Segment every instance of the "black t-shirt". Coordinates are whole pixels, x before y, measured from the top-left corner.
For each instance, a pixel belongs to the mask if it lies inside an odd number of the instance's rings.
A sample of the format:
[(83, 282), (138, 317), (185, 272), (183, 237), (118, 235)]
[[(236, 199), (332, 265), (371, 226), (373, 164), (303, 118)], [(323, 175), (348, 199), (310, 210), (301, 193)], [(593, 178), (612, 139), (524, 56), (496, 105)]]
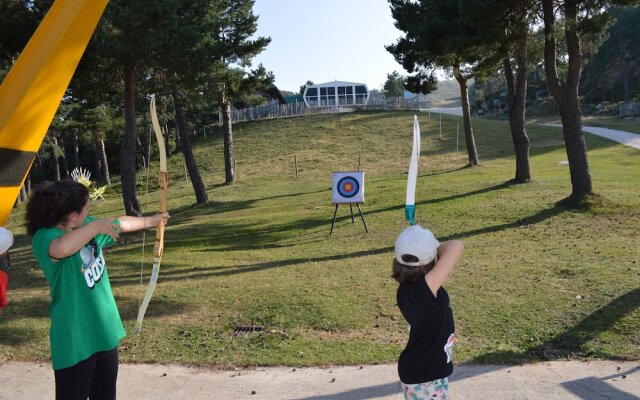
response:
[(455, 328), (448, 294), (443, 287), (439, 288), (435, 297), (424, 279), (418, 279), (417, 283), (402, 283), (397, 290), (397, 304), (404, 317), (410, 325), (409, 340), (399, 359), (398, 370), (401, 381), (406, 384), (421, 383), (443, 378), (449, 376), (453, 370), (453, 364), (451, 355)]

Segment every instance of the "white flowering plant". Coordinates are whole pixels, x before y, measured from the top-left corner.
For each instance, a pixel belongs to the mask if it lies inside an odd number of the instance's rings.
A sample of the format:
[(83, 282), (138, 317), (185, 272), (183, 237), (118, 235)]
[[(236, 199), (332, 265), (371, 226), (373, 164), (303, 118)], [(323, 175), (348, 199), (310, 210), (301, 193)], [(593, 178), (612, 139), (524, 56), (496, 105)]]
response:
[(106, 189), (108, 185), (104, 185), (100, 187), (95, 186), (91, 181), (91, 172), (84, 168), (80, 167), (76, 167), (71, 173), (72, 178), (77, 182), (87, 187), (90, 191), (90, 197), (93, 202), (99, 198), (104, 200), (103, 196)]

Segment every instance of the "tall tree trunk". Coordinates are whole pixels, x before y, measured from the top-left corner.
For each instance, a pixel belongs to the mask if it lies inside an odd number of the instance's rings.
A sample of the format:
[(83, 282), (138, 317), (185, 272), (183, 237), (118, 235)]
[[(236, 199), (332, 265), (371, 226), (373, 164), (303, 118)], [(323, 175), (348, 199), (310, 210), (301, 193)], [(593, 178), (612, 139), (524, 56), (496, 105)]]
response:
[(61, 173), (62, 177), (66, 179), (69, 178), (69, 167), (66, 155), (66, 151), (63, 136), (62, 138), (62, 134), (60, 137), (60, 142), (59, 146), (60, 152), (60, 160), (62, 167)]
[(100, 155), (100, 147), (99, 143), (100, 141), (97, 137), (94, 144), (95, 153), (94, 162), (94, 174), (97, 185), (101, 185), (104, 184), (104, 179), (102, 171), (102, 159)]
[(28, 195), (26, 187), (26, 182), (22, 185), (19, 197), (22, 201), (27, 201), (28, 197)]
[(128, 65), (124, 67), (125, 88), (124, 107), (125, 130), (120, 152), (120, 157), (122, 192), (125, 211), (128, 216), (137, 216), (141, 215), (141, 208), (137, 198), (136, 185), (136, 173), (135, 154), (137, 133), (136, 129), (135, 106), (135, 72), (133, 66)]
[(205, 187), (202, 180), (193, 155), (190, 140), (186, 130), (186, 123), (184, 111), (179, 91), (175, 86), (173, 89), (173, 97), (175, 112), (177, 130), (182, 133), (180, 137), (181, 146), (187, 168), (194, 190), (196, 197), (197, 204), (203, 204), (207, 202), (208, 198)]
[(53, 149), (52, 150), (54, 163), (54, 167), (55, 181), (60, 181), (61, 179), (61, 175), (59, 161), (58, 156), (59, 148), (57, 139), (54, 133), (52, 136)]
[(171, 159), (172, 153), (171, 153), (169, 144), (170, 132), (167, 124), (163, 125), (165, 126), (161, 126), (161, 130), (163, 137), (165, 141), (165, 151), (167, 159), (167, 160)]
[(503, 63), (507, 85), (507, 97), (510, 129), (516, 157), (516, 170), (514, 181), (518, 183), (523, 183), (531, 180), (529, 158), (529, 150), (530, 142), (526, 132), (525, 125), (526, 92), (527, 86), (527, 36), (526, 38), (527, 27), (523, 22), (519, 27), (525, 35), (518, 43), (516, 58), (518, 71), (515, 78), (510, 58), (504, 58)]
[[(175, 152), (177, 153), (181, 151), (182, 151), (181, 144), (182, 140), (181, 137), (184, 131), (185, 135), (187, 135), (186, 131), (180, 130), (183, 129), (177, 121), (176, 122), (176, 134), (175, 141), (176, 145)], [(175, 97), (174, 100), (175, 102)]]
[(146, 111), (143, 115), (143, 122), (144, 132), (142, 140), (143, 158), (143, 164), (145, 169), (148, 169), (150, 164), (150, 137), (152, 134), (152, 128), (147, 119), (147, 114)]
[(545, 43), (544, 54), (545, 72), (550, 92), (558, 103), (563, 127), (563, 133), (570, 171), (572, 187), (572, 193), (567, 200), (574, 201), (579, 201), (592, 192), (592, 183), (589, 169), (585, 139), (582, 130), (580, 103), (578, 93), (581, 69), (581, 55), (579, 39), (577, 32), (577, 4), (573, 1), (567, 1), (563, 3), (565, 18), (565, 37), (568, 55), (568, 72), (566, 81), (561, 82), (557, 71), (556, 61), (557, 53), (555, 38), (555, 27), (554, 0), (542, 0), (545, 35)]
[(110, 176), (109, 165), (107, 157), (106, 149), (105, 148), (104, 141), (102, 138), (99, 140), (99, 144), (101, 151), (100, 155), (102, 159), (102, 173), (104, 180), (105, 184), (110, 185), (111, 185)]
[(461, 74), (458, 60), (456, 60), (454, 67), (454, 75), (460, 87), (461, 99), (462, 103), (463, 121), (465, 136), (465, 140), (468, 154), (469, 166), (479, 165), (478, 155), (470, 117), (470, 110), (468, 94), (467, 79)]
[(222, 115), (222, 123), (224, 139), (225, 176), (225, 183), (229, 184), (234, 181), (235, 173), (235, 164), (232, 132), (231, 107), (230, 102), (225, 97), (224, 93), (220, 93), (218, 96), (218, 102)]
[(623, 91), (623, 99), (625, 104), (628, 104), (630, 102), (629, 73), (628, 59), (627, 55), (628, 51), (627, 47), (624, 42), (622, 35), (620, 33), (618, 37), (620, 50), (620, 56), (621, 72)]
[(31, 180), (30, 176), (31, 172), (29, 172), (21, 188), (19, 195), (18, 195), (16, 204), (20, 204), (28, 200), (28, 196), (31, 190)]
[(75, 168), (79, 168), (80, 166), (79, 147), (78, 128), (74, 128), (73, 131), (73, 139), (74, 153), (73, 151), (74, 157), (74, 166)]

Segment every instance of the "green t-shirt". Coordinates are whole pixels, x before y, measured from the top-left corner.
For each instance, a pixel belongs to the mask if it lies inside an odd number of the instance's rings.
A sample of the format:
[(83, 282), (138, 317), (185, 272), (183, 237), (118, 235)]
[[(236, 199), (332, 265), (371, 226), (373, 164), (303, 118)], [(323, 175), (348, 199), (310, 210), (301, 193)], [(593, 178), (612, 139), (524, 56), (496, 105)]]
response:
[[(114, 349), (126, 334), (113, 296), (102, 251), (103, 247), (114, 242), (109, 235), (99, 234), (76, 253), (53, 263), (49, 256), (49, 248), (51, 241), (65, 234), (63, 230), (56, 228), (41, 228), (35, 234), (32, 241), (32, 247), (36, 258), (49, 284), (51, 300), (50, 312), (51, 320), (50, 336), (51, 356), (54, 370), (70, 367), (98, 352)], [(84, 221), (85, 225), (96, 218), (89, 217)]]

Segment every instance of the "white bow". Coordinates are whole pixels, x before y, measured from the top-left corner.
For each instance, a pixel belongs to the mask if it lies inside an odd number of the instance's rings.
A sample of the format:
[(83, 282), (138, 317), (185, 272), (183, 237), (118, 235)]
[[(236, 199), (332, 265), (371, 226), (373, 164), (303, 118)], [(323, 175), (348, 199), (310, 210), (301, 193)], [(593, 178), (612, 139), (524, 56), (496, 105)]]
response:
[(411, 225), (415, 225), (415, 192), (419, 162), (421, 145), (420, 140), (420, 130), (418, 120), (416, 115), (414, 115), (413, 134), (413, 146), (407, 181), (407, 189), (405, 207), (405, 214), (406, 218), (410, 223)]

